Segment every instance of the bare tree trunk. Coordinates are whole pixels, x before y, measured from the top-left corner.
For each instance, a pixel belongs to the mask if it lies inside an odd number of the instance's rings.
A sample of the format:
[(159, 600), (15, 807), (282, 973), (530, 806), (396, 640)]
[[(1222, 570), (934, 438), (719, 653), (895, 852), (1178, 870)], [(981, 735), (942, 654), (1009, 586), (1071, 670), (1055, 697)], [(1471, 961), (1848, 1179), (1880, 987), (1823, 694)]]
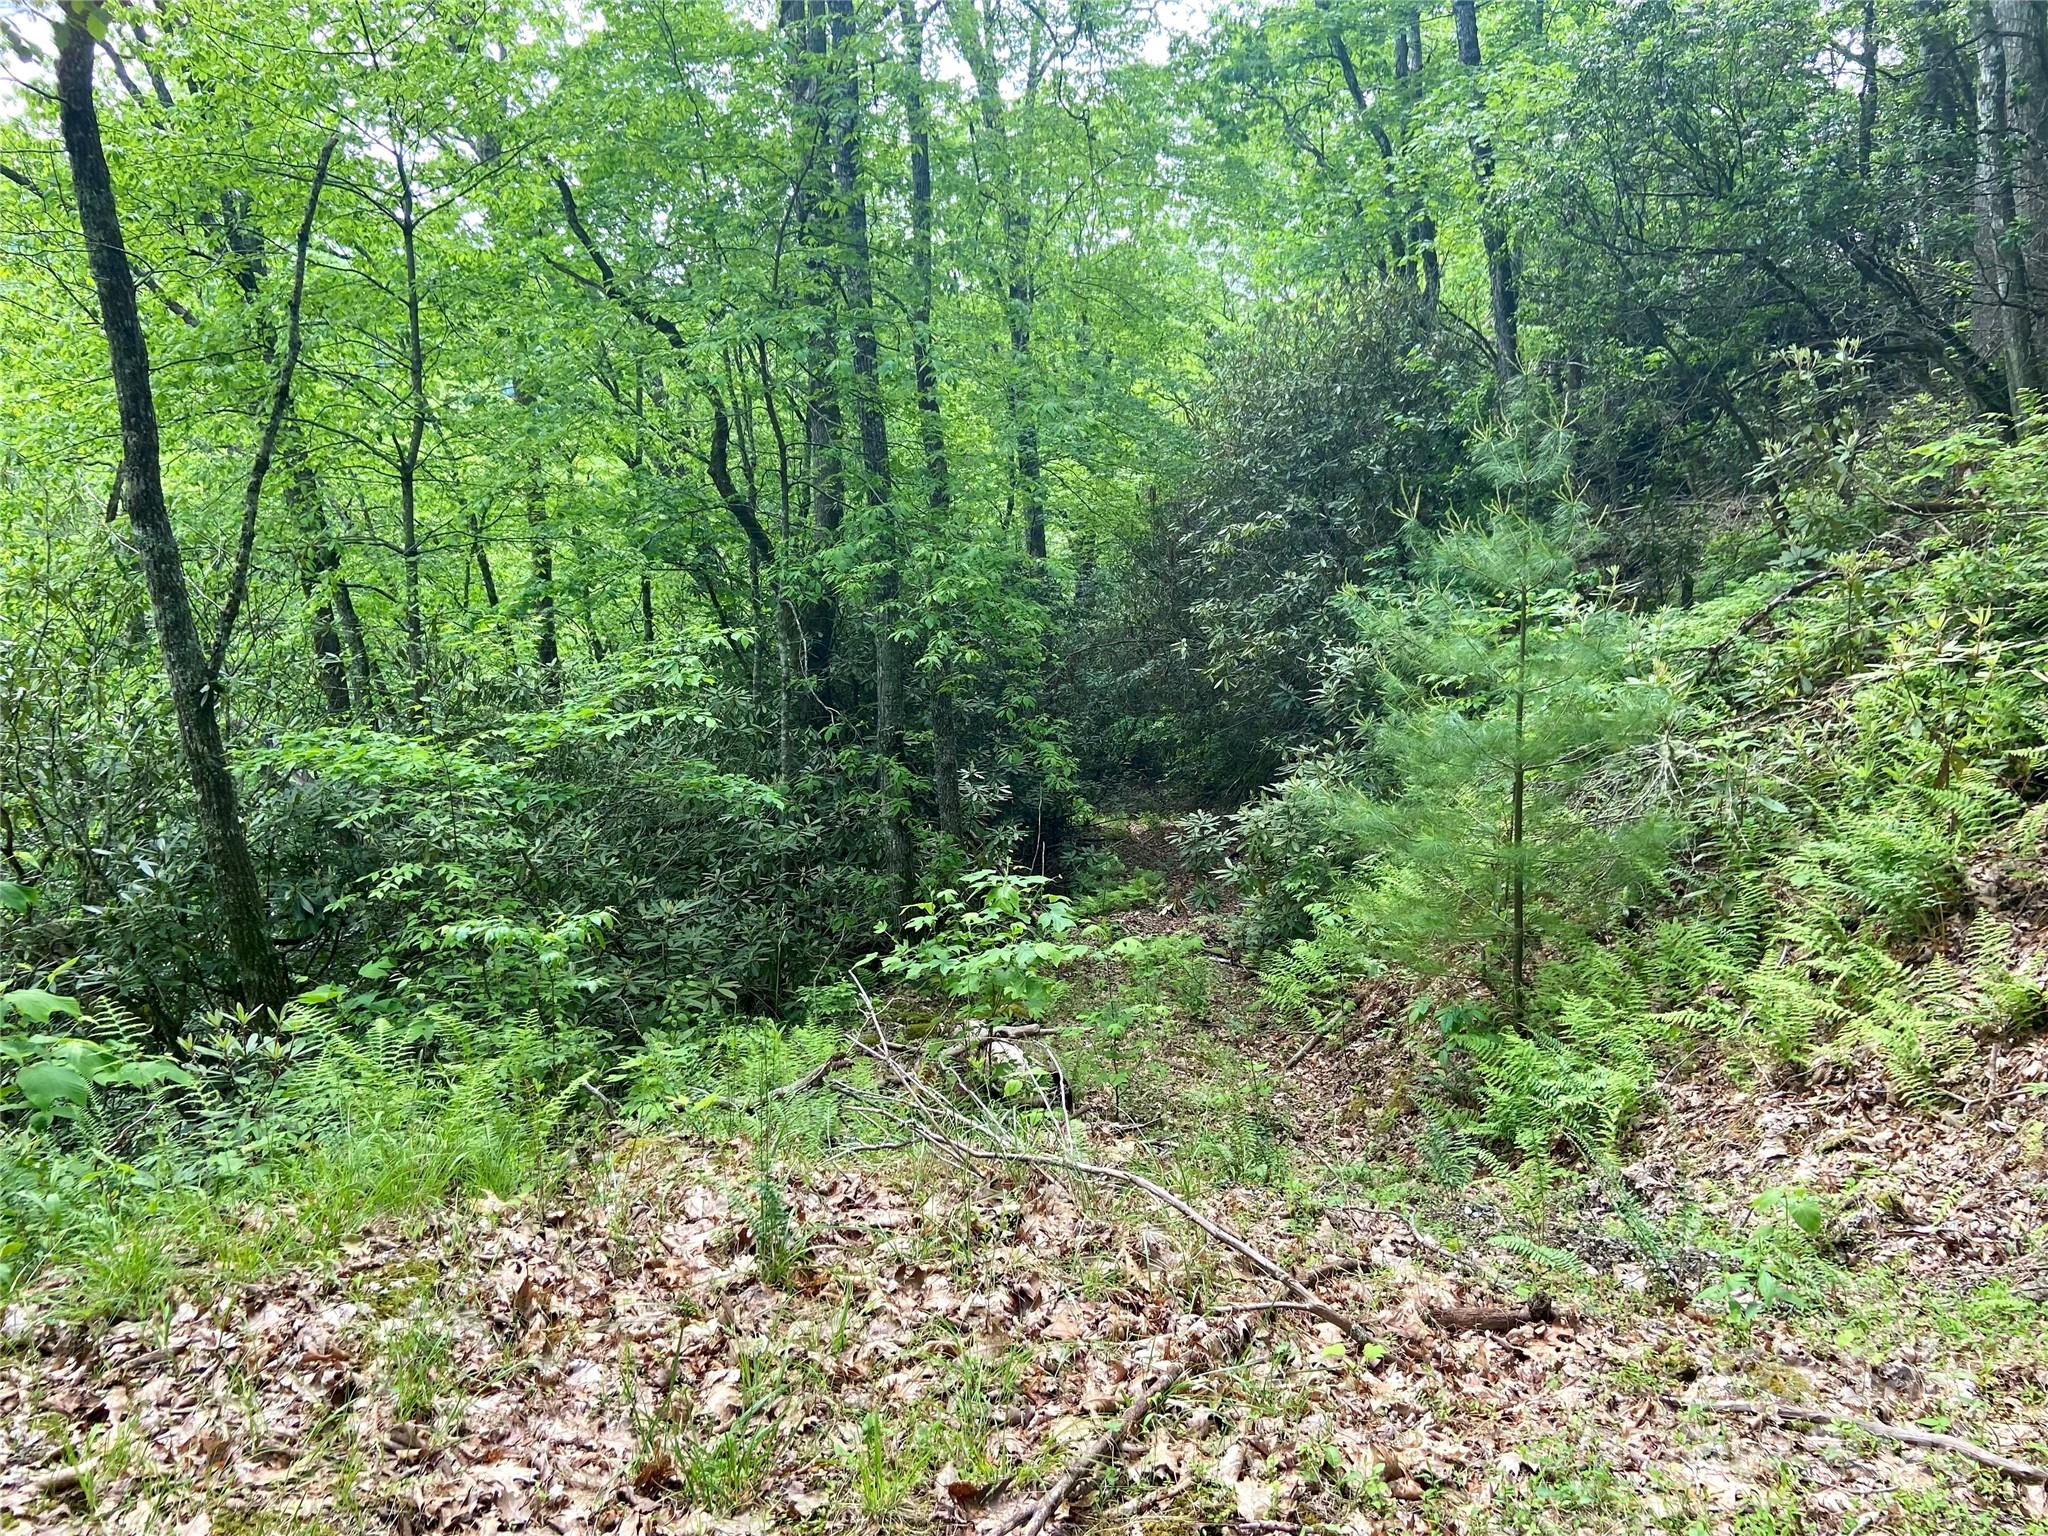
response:
[(344, 646), (355, 711), (360, 718), (381, 723), (384, 714), (382, 691), (376, 668), (368, 650), (363, 626), (354, 606), (351, 588), (338, 567), (334, 570), (332, 596), (337, 624)]
[(531, 571), (535, 625), (535, 661), (541, 676), (543, 696), (551, 703), (560, 698), (561, 681), (553, 547), (548, 535), (548, 521), (541, 465), (536, 460), (527, 492), (527, 515), (532, 537)]
[[(1423, 60), (1420, 9), (1411, 6), (1397, 18), (1394, 63), (1397, 98), (1401, 105), (1403, 142), (1409, 138)], [(1418, 194), (1412, 201), (1409, 242), (1421, 274), (1421, 295), (1425, 308), (1433, 310), (1439, 301), (1441, 290), (1441, 263), (1436, 247), (1437, 227)]]
[(211, 861), (225, 939), (238, 975), (238, 991), (248, 1005), (276, 1012), (282, 1008), (290, 987), (285, 967), (270, 939), (267, 903), (242, 822), (179, 549), (163, 495), (158, 428), (147, 348), (93, 98), (94, 23), (106, 14), (88, 0), (66, 0), (58, 30), (57, 78), (59, 118), (109, 354), (123, 437), (122, 497), (148, 593), (202, 835)]
[(473, 513), (470, 520), (471, 549), (487, 607), (496, 608), (501, 601), (493, 567), (489, 557), (488, 543), (482, 518)]
[(976, 103), (996, 182), (1004, 264), (1003, 286), (1011, 354), (1011, 372), (1006, 391), (1014, 445), (1017, 507), (1023, 522), (1026, 555), (1041, 561), (1048, 552), (1042, 478), (1042, 458), (1032, 368), (1032, 326), (1036, 295), (1030, 261), (1031, 218), (1023, 195), (1016, 148), (1007, 123), (1008, 108), (983, 27), (983, 15), (974, 0), (946, 0), (955, 35), (974, 81)]
[[(1482, 133), (1473, 139), (1471, 149), (1479, 191), (1481, 234), (1489, 271), (1489, 296), (1497, 375), (1504, 382), (1520, 373), (1519, 340), (1519, 298), (1514, 259), (1495, 204), (1495, 155), (1489, 137)], [(1452, 11), (1460, 65), (1476, 76), (1482, 65), (1475, 0), (1453, 0)], [(1484, 87), (1474, 78), (1474, 101), (1484, 107)]]
[(285, 503), (300, 537), (297, 561), (302, 589), (307, 605), (316, 676), (328, 714), (344, 718), (352, 712), (349, 686), (333, 593), (336, 559), (330, 543), (319, 535), (324, 531), (317, 506), (318, 487), (309, 468), (288, 444), (285, 454), (292, 459), (285, 478)]
[[(798, 614), (786, 591), (782, 561), (771, 566), (771, 594), (776, 610), (777, 707), (776, 728), (778, 782), (786, 788), (793, 782), (795, 770), (792, 708), (793, 663), (802, 641)], [(789, 447), (782, 425), (766, 340), (757, 340), (754, 359), (762, 391), (763, 403), (776, 448), (780, 549), (789, 550), (792, 521), (792, 480)]]
[(1878, 81), (1877, 66), (1879, 46), (1877, 0), (1864, 0), (1857, 56), (1859, 74), (1858, 97), (1858, 178), (1867, 181), (1870, 171), (1878, 109)]
[(930, 719), (933, 741), (934, 801), (939, 828), (944, 835), (958, 843), (964, 843), (966, 831), (960, 784), (960, 732), (957, 702), (953, 692), (954, 671), (950, 663), (939, 668), (932, 681), (930, 704)]
[(427, 665), (421, 583), (421, 553), (417, 509), (417, 480), (428, 416), (425, 376), (422, 309), (417, 250), (418, 215), (406, 160), (401, 150), (397, 162), (400, 191), (399, 226), (404, 269), (405, 339), (408, 374), (408, 416), (406, 434), (395, 457), (400, 497), (400, 529), (403, 588), (402, 620), (412, 715), (417, 720), (426, 714)]
[(2036, 387), (2041, 383), (2037, 333), (2041, 324), (2040, 308), (2048, 293), (2048, 39), (2040, 0), (1994, 0), (1993, 13), (1999, 28), (2007, 90), (2008, 163), (2012, 180), (2015, 212), (2022, 238), (2018, 257), (2025, 271), (2029, 309), (2026, 317), (2031, 359), (2030, 368)]
[[(921, 439), (928, 483), (928, 507), (937, 523), (950, 506), (950, 480), (931, 334), (934, 282), (932, 190), (929, 145), (929, 114), (923, 75), (924, 31), (916, 0), (902, 0), (901, 13), (907, 58), (904, 91), (911, 169), (911, 311), (913, 360)], [(952, 692), (953, 668), (947, 663), (933, 675), (927, 711), (932, 735), (934, 798), (941, 833), (959, 843), (965, 836), (960, 793), (958, 715)]]
[(344, 576), (341, 555), (314, 470), (308, 460), (302, 440), (289, 438), (284, 449), (288, 464), (285, 496), (302, 544), (304, 561), (313, 579), (315, 600), (331, 609), (334, 627), (340, 643), (353, 714), (374, 722), (381, 718), (380, 689), (350, 588)]
[[(1333, 18), (1328, 25), (1328, 42), (1355, 110), (1374, 141), (1378, 156), (1380, 193), (1386, 219), (1391, 270), (1414, 279), (1417, 275), (1402, 225), (1406, 214), (1400, 200), (1396, 174), (1396, 150), (1386, 128), (1373, 117), (1374, 104), (1367, 96), (1353, 55), (1338, 22)], [(1400, 31), (1397, 62), (1405, 72), (1406, 30)]]
[(1974, 325), (1988, 353), (1995, 349), (2004, 366), (2010, 415), (2016, 422), (2022, 415), (2024, 394), (2037, 386), (2031, 319), (2031, 298), (2017, 219), (2007, 101), (2008, 79), (2003, 41), (1991, 0), (1980, 0), (1974, 12), (1977, 29), (1977, 261), (1979, 272)]
[(1519, 1025), (1524, 1017), (1527, 949), (1525, 848), (1526, 762), (1526, 705), (1528, 690), (1528, 630), (1530, 615), (1530, 596), (1523, 591), (1518, 626), (1518, 648), (1514, 727), (1515, 752), (1512, 771), (1510, 848), (1511, 946), (1510, 1016)]
[(901, 13), (907, 55), (904, 92), (911, 175), (911, 322), (913, 365), (922, 446), (928, 481), (928, 505), (934, 514), (943, 513), (950, 504), (950, 481), (931, 331), (934, 302), (933, 212), (929, 140), (929, 113), (923, 77), (924, 31), (916, 0), (902, 0)]
[(347, 718), (351, 706), (340, 642), (331, 604), (317, 598), (311, 569), (301, 556), (301, 585), (308, 602), (310, 642), (314, 653), (315, 676), (327, 714), (337, 719)]
[[(839, 442), (843, 424), (834, 381), (838, 352), (832, 266), (826, 247), (830, 236), (819, 231), (821, 196), (818, 167), (831, 157), (829, 124), (822, 104), (819, 72), (827, 47), (825, 0), (780, 0), (780, 27), (791, 39), (797, 61), (789, 87), (800, 137), (809, 141), (791, 200), (797, 239), (804, 252), (805, 297), (816, 315), (804, 348), (803, 434), (805, 467), (814, 536), (820, 548), (836, 542), (844, 515), (844, 474)], [(804, 672), (820, 713), (828, 717), (834, 712), (831, 666), (836, 643), (837, 603), (828, 578), (818, 574), (819, 590), (802, 604), (797, 625), (802, 633)]]
[(835, 183), (844, 226), (841, 283), (848, 311), (856, 425), (860, 446), (863, 494), (872, 520), (879, 567), (874, 620), (877, 786), (882, 805), (884, 860), (894, 893), (889, 923), (893, 929), (914, 895), (914, 852), (906, 810), (910, 776), (904, 758), (904, 660), (898, 628), (903, 624), (900, 551), (880, 381), (866, 198), (860, 179), (860, 92), (852, 50), (852, 0), (828, 0), (831, 19)]
[(1974, 117), (1968, 75), (1944, 0), (1914, 0), (1913, 10), (1918, 69), (1923, 83), (1919, 99), (1927, 121), (1956, 135), (1967, 134)]

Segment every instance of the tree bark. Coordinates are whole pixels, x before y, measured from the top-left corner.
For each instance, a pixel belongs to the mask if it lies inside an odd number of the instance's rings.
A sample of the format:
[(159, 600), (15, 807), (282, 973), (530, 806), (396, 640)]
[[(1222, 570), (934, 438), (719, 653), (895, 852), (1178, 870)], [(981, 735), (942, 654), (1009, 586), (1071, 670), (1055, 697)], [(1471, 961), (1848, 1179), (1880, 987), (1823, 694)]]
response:
[(853, 0), (827, 0), (831, 18), (834, 174), (843, 223), (841, 277), (850, 335), (855, 423), (860, 447), (862, 490), (872, 524), (879, 568), (874, 619), (877, 787), (882, 807), (884, 861), (894, 894), (889, 923), (893, 930), (914, 894), (914, 853), (906, 807), (910, 776), (904, 758), (904, 659), (898, 630), (902, 624), (901, 557), (880, 381), (866, 196), (860, 180), (860, 92), (852, 50)]
[(2005, 373), (2008, 413), (2015, 422), (2022, 416), (2024, 394), (2038, 386), (2032, 334), (2031, 298), (2017, 218), (2009, 124), (2007, 63), (2001, 33), (1991, 0), (1980, 0), (1975, 10), (1977, 53), (1976, 129), (1978, 146), (1976, 232), (1978, 279), (1972, 331), (1987, 354), (1999, 357)]
[[(844, 516), (844, 472), (839, 443), (843, 424), (834, 381), (839, 349), (828, 235), (821, 232), (820, 206), (824, 201), (819, 166), (828, 165), (832, 154), (830, 126), (822, 101), (820, 73), (828, 46), (825, 0), (780, 0), (779, 26), (790, 40), (793, 63), (789, 90), (800, 137), (809, 141), (792, 192), (793, 220), (803, 259), (805, 297), (815, 316), (803, 349), (804, 388), (802, 397), (804, 464), (814, 538), (820, 549), (836, 542)], [(817, 589), (796, 611), (802, 641), (803, 671), (817, 714), (828, 718), (835, 712), (831, 673), (838, 619), (836, 598), (829, 579), (819, 572)]]
[[(1497, 375), (1504, 383), (1520, 372), (1519, 339), (1519, 295), (1512, 252), (1495, 204), (1495, 156), (1489, 137), (1482, 132), (1473, 138), (1471, 148), (1479, 194), (1481, 235), (1489, 273), (1489, 301)], [(1475, 0), (1453, 0), (1452, 10), (1459, 62), (1474, 78), (1474, 102), (1483, 110), (1486, 95), (1477, 73), (1483, 68)]]
[[(1423, 62), (1422, 36), (1419, 8), (1411, 7), (1397, 17), (1394, 62), (1397, 99), (1401, 105), (1403, 143), (1408, 139)], [(1409, 241), (1420, 274), (1422, 299), (1426, 309), (1434, 310), (1441, 294), (1441, 266), (1436, 247), (1437, 227), (1419, 195), (1413, 199)]]
[(262, 493), (290, 405), (292, 385), (302, 349), (301, 313), (308, 253), (319, 204), (338, 139), (331, 133), (320, 151), (297, 238), (286, 316), (286, 338), (265, 420), (255, 449), (245, 486), (243, 515), (235, 560), (207, 664), (209, 680), (217, 684), (223, 671), (234, 629), (247, 593)]
[[(1414, 278), (1418, 275), (1402, 227), (1405, 214), (1398, 194), (1396, 150), (1386, 128), (1375, 119), (1353, 55), (1338, 22), (1333, 18), (1328, 22), (1327, 35), (1332, 56), (1336, 59), (1353, 107), (1372, 138), (1378, 155), (1380, 192), (1387, 223), (1388, 250), (1391, 269)], [(1398, 36), (1397, 67), (1405, 74), (1406, 34), (1405, 27)], [(1327, 7), (1329, 0), (1317, 0), (1319, 10)]]
[[(902, 0), (901, 13), (906, 53), (904, 95), (911, 170), (911, 314), (913, 363), (920, 430), (928, 487), (928, 506), (936, 525), (950, 507), (950, 479), (931, 333), (934, 298), (933, 220), (928, 111), (923, 73), (924, 31), (916, 0)], [(959, 785), (958, 714), (952, 692), (952, 668), (947, 664), (934, 673), (927, 707), (933, 745), (933, 783), (935, 808), (941, 833), (959, 843), (965, 836)]]
[(408, 408), (406, 430), (395, 457), (400, 499), (400, 533), (403, 588), (402, 625), (412, 714), (416, 721), (426, 714), (427, 666), (421, 576), (421, 551), (417, 505), (417, 481), (428, 417), (425, 372), (422, 307), (417, 248), (418, 213), (405, 153), (399, 150), (396, 165), (400, 191), (398, 222), (404, 270), (405, 346), (408, 376)]
[(912, 352), (921, 441), (928, 482), (928, 506), (934, 514), (944, 513), (950, 503), (950, 481), (931, 331), (934, 303), (933, 214), (929, 138), (929, 113), (923, 76), (923, 26), (916, 0), (902, 0), (901, 12), (907, 59), (903, 88), (911, 173), (911, 295), (910, 299)]
[(527, 516), (532, 538), (531, 570), (535, 624), (535, 661), (541, 677), (543, 695), (550, 703), (559, 700), (561, 687), (553, 547), (549, 535), (545, 491), (540, 464), (536, 461), (527, 492)]
[(295, 457), (289, 443), (285, 451), (291, 459), (285, 479), (285, 504), (299, 535), (298, 567), (302, 591), (307, 605), (316, 677), (328, 715), (345, 718), (352, 712), (349, 682), (334, 595), (338, 559), (324, 534), (324, 520), (317, 505), (318, 489), (309, 467)]
[(1858, 145), (1857, 156), (1859, 180), (1867, 180), (1870, 172), (1879, 104), (1877, 63), (1879, 47), (1877, 5), (1876, 0), (1863, 0), (1859, 42), (1856, 56), (1859, 73), (1858, 98)]
[(123, 438), (122, 497), (148, 593), (200, 826), (213, 871), (223, 930), (244, 1003), (274, 1013), (282, 1009), (290, 987), (284, 964), (270, 940), (267, 904), (242, 821), (178, 545), (163, 494), (158, 425), (147, 349), (93, 96), (94, 23), (104, 24), (105, 12), (87, 0), (66, 0), (58, 30), (57, 78), (59, 118), (111, 364)]
[(964, 843), (966, 830), (960, 783), (960, 729), (957, 702), (953, 690), (954, 673), (951, 664), (940, 667), (933, 677), (929, 709), (933, 743), (933, 770), (935, 810), (940, 831), (956, 843)]
[(2025, 271), (2029, 309), (2026, 319), (2032, 357), (2030, 363), (2036, 387), (2041, 383), (2037, 333), (2041, 324), (2040, 306), (2048, 295), (2048, 34), (2039, 0), (1994, 0), (1993, 15), (1998, 27), (2005, 69), (2007, 108), (2007, 163), (2013, 187), (2014, 209), (2020, 233), (2018, 257)]

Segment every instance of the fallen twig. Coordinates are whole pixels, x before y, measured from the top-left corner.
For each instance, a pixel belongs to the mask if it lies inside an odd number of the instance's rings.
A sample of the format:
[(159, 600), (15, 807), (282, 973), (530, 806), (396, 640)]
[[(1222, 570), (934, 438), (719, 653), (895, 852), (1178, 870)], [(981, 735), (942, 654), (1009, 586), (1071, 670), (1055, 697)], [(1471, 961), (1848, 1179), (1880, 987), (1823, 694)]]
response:
[(78, 1465), (68, 1465), (37, 1477), (34, 1486), (37, 1496), (46, 1499), (64, 1498), (81, 1491), (83, 1486), (83, 1471)]
[(791, 1097), (818, 1087), (835, 1070), (851, 1061), (852, 1051), (842, 1050), (832, 1054), (817, 1066), (802, 1076), (771, 1091), (766, 1097), (773, 1099)]
[(2021, 1483), (2048, 1485), (2048, 1467), (2011, 1458), (1952, 1435), (1852, 1416), (1836, 1410), (1804, 1408), (1786, 1404), (1733, 1400), (1690, 1400), (1665, 1394), (1661, 1401), (1674, 1408), (1766, 1419), (1785, 1426), (1827, 1429), (1846, 1428), (1896, 1443), (1954, 1453)]
[(950, 1134), (922, 1116), (898, 1114), (869, 1100), (870, 1109), (901, 1129), (920, 1138), (957, 1164), (1005, 1163), (1046, 1168), (1073, 1175), (1083, 1175), (1133, 1187), (1176, 1212), (1261, 1273), (1280, 1283), (1295, 1301), (1337, 1327), (1361, 1346), (1373, 1345), (1372, 1333), (1360, 1322), (1334, 1308), (1280, 1262), (1150, 1178), (1127, 1169), (1029, 1149), (997, 1139), (1000, 1133), (992, 1126), (969, 1119), (916, 1078), (893, 1051), (870, 1012), (878, 1030), (875, 1044), (856, 1038), (850, 1043), (888, 1072), (902, 1090), (907, 1104), (960, 1129), (965, 1135)]
[(1403, 1214), (1401, 1219), (1417, 1244), (1452, 1268), (1495, 1291), (1512, 1295), (1516, 1288), (1482, 1260), (1473, 1255), (1458, 1251), (1426, 1232), (1412, 1218)]
[[(998, 1042), (1041, 1037), (1055, 1033), (1051, 1029), (1040, 1026), (1007, 1026), (947, 1042), (939, 1054), (942, 1059), (950, 1059)], [(854, 1060), (855, 1050), (847, 1048), (837, 1051), (802, 1076), (778, 1087), (769, 1093), (770, 1100), (790, 1097), (819, 1087), (833, 1072)]]
[(1229, 1304), (1211, 1308), (1211, 1315), (1262, 1314), (1280, 1311), (1296, 1311), (1320, 1316), (1320, 1309), (1309, 1304), (1288, 1298), (1268, 1298), (1260, 1301)]
[(1239, 1323), (1217, 1329), (1180, 1359), (1165, 1365), (1151, 1380), (1134, 1391), (1116, 1422), (1106, 1432), (1084, 1445), (1055, 1482), (1034, 1504), (1024, 1507), (994, 1529), (990, 1536), (1038, 1536), (1077, 1487), (1135, 1433), (1156, 1400), (1172, 1390), (1186, 1375), (1242, 1348), (1251, 1335), (1248, 1325)]
[[(1512, 1306), (1425, 1304), (1421, 1309), (1427, 1321), (1445, 1330), (1505, 1332), (1527, 1324), (1552, 1322), (1558, 1316), (1547, 1294), (1538, 1293), (1522, 1304)], [(1284, 1311), (1318, 1312), (1318, 1308), (1293, 1299), (1276, 1297), (1252, 1302), (1231, 1304), (1211, 1309), (1216, 1315)], [(1312, 1284), (1323, 1277), (1367, 1267), (1361, 1263), (1330, 1263), (1305, 1273), (1303, 1283)]]
[(1004, 1162), (1046, 1167), (1121, 1183), (1138, 1189), (1171, 1208), (1256, 1269), (1282, 1284), (1301, 1308), (1328, 1320), (1361, 1345), (1373, 1344), (1372, 1334), (1363, 1324), (1332, 1307), (1279, 1262), (1149, 1178), (1126, 1169), (1014, 1148), (980, 1148), (958, 1141), (913, 1121), (907, 1127), (960, 1158), (978, 1162)]

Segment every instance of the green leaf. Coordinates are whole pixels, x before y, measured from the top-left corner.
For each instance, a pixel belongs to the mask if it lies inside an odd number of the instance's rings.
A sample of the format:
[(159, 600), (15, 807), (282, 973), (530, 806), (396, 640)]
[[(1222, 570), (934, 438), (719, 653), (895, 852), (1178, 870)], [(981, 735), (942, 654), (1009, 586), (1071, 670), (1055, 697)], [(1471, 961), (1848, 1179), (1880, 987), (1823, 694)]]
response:
[(81, 1016), (79, 1005), (74, 999), (59, 996), (40, 989), (31, 988), (12, 991), (0, 995), (0, 1011), (12, 1012), (38, 1025), (46, 1025), (54, 1015), (63, 1014), (76, 1018)]
[(174, 1063), (160, 1058), (154, 1058), (123, 1064), (111, 1072), (100, 1076), (99, 1081), (125, 1086), (146, 1086), (159, 1083), (170, 1083), (187, 1087), (192, 1086), (194, 1080), (186, 1070)]
[(26, 913), (32, 904), (33, 896), (29, 889), (16, 882), (0, 880), (0, 909), (19, 914)]
[(1825, 1213), (1819, 1202), (1809, 1198), (1797, 1198), (1786, 1201), (1786, 1213), (1798, 1228), (1810, 1236), (1819, 1236), (1825, 1224)]
[(90, 1087), (85, 1078), (70, 1066), (59, 1061), (42, 1061), (21, 1069), (16, 1075), (15, 1083), (25, 1100), (38, 1111), (49, 1111), (60, 1105), (83, 1105), (90, 1098)]

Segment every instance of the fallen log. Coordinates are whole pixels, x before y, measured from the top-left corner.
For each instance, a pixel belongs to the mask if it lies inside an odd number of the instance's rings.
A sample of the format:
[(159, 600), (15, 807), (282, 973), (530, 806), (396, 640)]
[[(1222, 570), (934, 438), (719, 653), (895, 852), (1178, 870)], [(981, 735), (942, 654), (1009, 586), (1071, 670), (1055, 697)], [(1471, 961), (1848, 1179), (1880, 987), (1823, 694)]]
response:
[(1423, 1307), (1424, 1317), (1438, 1328), (1454, 1331), (1504, 1332), (1533, 1323), (1545, 1323), (1555, 1320), (1557, 1315), (1548, 1296), (1538, 1292), (1521, 1305), (1506, 1307), (1482, 1305), (1472, 1306), (1432, 1305)]

